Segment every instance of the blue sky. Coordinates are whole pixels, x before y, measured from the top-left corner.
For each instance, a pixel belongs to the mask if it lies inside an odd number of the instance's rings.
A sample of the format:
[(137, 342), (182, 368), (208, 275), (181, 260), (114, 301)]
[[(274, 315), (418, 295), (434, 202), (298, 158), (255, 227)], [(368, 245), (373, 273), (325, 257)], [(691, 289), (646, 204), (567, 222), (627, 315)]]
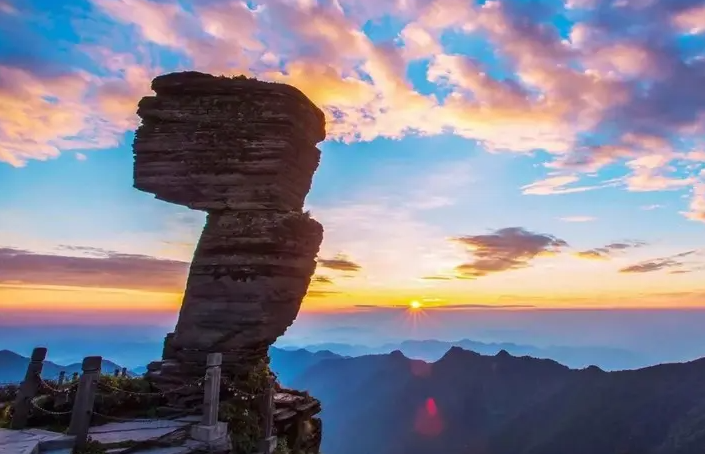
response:
[[(151, 94), (150, 79), (164, 72), (191, 69), (229, 75), (243, 74), (296, 85), (326, 112), (328, 136), (307, 206), (326, 229), (317, 273), (333, 281), (311, 293), (303, 306), (308, 311), (348, 310), (360, 304), (388, 306), (423, 300), (426, 311), (461, 304), (483, 304), (500, 309), (507, 298), (530, 299), (536, 307), (702, 307), (705, 302), (705, 142), (705, 2), (693, 0), (661, 1), (552, 0), (471, 2), (463, 0), (261, 0), (257, 1), (99, 0), (0, 0), (0, 31), (11, 38), (0, 43), (0, 256), (0, 310), (14, 320), (26, 320), (27, 312), (98, 311), (96, 301), (107, 301), (101, 309), (129, 315), (140, 309), (157, 314), (177, 310), (187, 267), (206, 214), (162, 202), (132, 188), (132, 138), (140, 119), (135, 114), (138, 99)], [(357, 265), (354, 273), (323, 265), (333, 257)], [(140, 265), (160, 274), (166, 287), (154, 289)]]

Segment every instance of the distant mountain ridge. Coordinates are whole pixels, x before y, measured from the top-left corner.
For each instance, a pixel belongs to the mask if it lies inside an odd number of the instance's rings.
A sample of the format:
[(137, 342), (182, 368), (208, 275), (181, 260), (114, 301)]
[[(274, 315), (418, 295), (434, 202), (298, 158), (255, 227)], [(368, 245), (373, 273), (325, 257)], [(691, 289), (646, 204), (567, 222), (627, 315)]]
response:
[(322, 401), (325, 426), (322, 451), (338, 454), (426, 454), (431, 453), (462, 454), (702, 454), (705, 450), (705, 359), (684, 363), (665, 364), (631, 371), (606, 372), (597, 367), (571, 369), (553, 360), (513, 356), (504, 350), (491, 357), (453, 347), (438, 361), (431, 363), (407, 358), (399, 350), (389, 354), (324, 360), (311, 367), (293, 383), (296, 388), (308, 390)]
[(340, 359), (344, 357), (326, 350), (312, 352), (304, 349), (288, 350), (281, 349), (274, 347), (270, 347), (269, 352), (270, 362), (270, 366), (275, 372), (281, 384), (288, 386), (295, 381), (310, 368), (324, 360), (335, 359)]
[[(322, 402), (324, 423), (323, 452), (338, 454), (425, 454), (434, 453), (457, 454), (705, 454), (705, 358), (685, 363), (664, 364), (636, 370), (607, 372), (595, 366), (572, 369), (553, 360), (514, 356), (504, 349), (490, 356), (453, 346), (436, 362), (411, 359), (398, 350), (386, 354), (344, 357), (329, 351), (313, 352), (270, 348), (271, 367), (284, 385), (310, 392)], [(22, 379), (28, 359), (6, 350), (0, 352), (0, 383), (10, 369), (18, 370)], [(81, 365), (62, 366), (46, 361), (44, 376), (51, 377), (63, 369), (70, 373)], [(103, 364), (108, 373), (118, 366), (108, 361)]]
[(435, 361), (439, 359), (452, 347), (457, 347), (487, 355), (493, 355), (502, 350), (516, 356), (528, 356), (539, 358), (552, 359), (573, 368), (580, 368), (596, 365), (606, 370), (616, 370), (633, 369), (647, 366), (654, 363), (636, 353), (625, 349), (605, 347), (559, 346), (540, 347), (511, 343), (487, 343), (465, 339), (455, 341), (425, 340), (408, 340), (397, 343), (389, 343), (379, 346), (372, 347), (364, 345), (340, 343), (326, 343), (289, 347), (285, 346), (277, 347), (284, 350), (303, 349), (313, 352), (328, 351), (339, 355), (352, 357), (368, 355), (386, 354), (399, 349), (406, 357), (428, 361)]
[[(30, 358), (18, 354), (9, 350), (0, 350), (0, 383), (20, 383), (24, 378)], [(65, 371), (68, 378), (75, 372), (81, 373), (81, 363), (74, 363), (67, 365), (61, 365), (45, 360), (43, 366), (42, 376), (46, 379), (57, 379), (61, 371)], [(113, 373), (115, 369), (121, 369), (120, 366), (109, 360), (104, 359), (102, 363), (102, 369), (103, 373), (109, 374)]]

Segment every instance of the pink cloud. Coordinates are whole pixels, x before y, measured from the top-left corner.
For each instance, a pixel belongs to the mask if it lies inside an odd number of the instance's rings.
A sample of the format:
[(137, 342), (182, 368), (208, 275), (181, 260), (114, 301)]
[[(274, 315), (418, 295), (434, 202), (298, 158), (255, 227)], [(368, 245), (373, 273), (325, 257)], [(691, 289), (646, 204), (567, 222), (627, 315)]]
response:
[(94, 4), (103, 10), (116, 20), (134, 25), (145, 39), (160, 45), (175, 48), (182, 48), (186, 43), (179, 34), (178, 22), (186, 20), (187, 13), (177, 3), (165, 2), (155, 2), (147, 0), (92, 0)]
[(591, 222), (596, 220), (596, 218), (592, 216), (566, 216), (568, 217), (563, 217), (559, 219), (564, 222), (578, 223)]
[(417, 24), (412, 23), (403, 29), (401, 33), (401, 37), (404, 43), (404, 54), (406, 59), (411, 60), (426, 58), (438, 54), (442, 54), (443, 50), (438, 38), (422, 27)]
[(705, 5), (700, 5), (679, 12), (673, 16), (673, 21), (676, 26), (688, 33), (697, 34), (705, 32)]
[(667, 171), (676, 169), (668, 166), (675, 156), (664, 154), (653, 154), (649, 155), (643, 155), (626, 163), (626, 165), (633, 171), (625, 180), (628, 189), (632, 191), (642, 192), (649, 191), (658, 191), (681, 188), (692, 185), (696, 180), (692, 177), (681, 178), (664, 175)]
[[(410, 133), (429, 135), (450, 131), (478, 142), (491, 151), (531, 152), (540, 148), (554, 155), (547, 167), (567, 172), (521, 188), (529, 194), (569, 193), (616, 185), (614, 181), (588, 186), (569, 186), (579, 180), (579, 172), (593, 172), (619, 161), (631, 172), (624, 180), (627, 190), (658, 190), (695, 184), (691, 176), (672, 177), (670, 158), (674, 135), (689, 137), (701, 133), (705, 124), (705, 98), (701, 98), (705, 67), (676, 53), (674, 33), (693, 33), (690, 20), (702, 12), (662, 1), (616, 7), (599, 0), (569, 2), (569, 7), (584, 9), (599, 7), (602, 15), (589, 15), (574, 25), (568, 40), (549, 24), (555, 4), (529, 9), (520, 2), (490, 0), (481, 5), (462, 0), (381, 0), (376, 2), (293, 0), (242, 1), (204, 0), (187, 5), (177, 0), (91, 0), (100, 12), (131, 31), (139, 43), (132, 57), (105, 47), (85, 49), (101, 68), (98, 76), (77, 70), (60, 77), (41, 76), (23, 69), (6, 67), (0, 97), (11, 109), (0, 117), (0, 159), (18, 166), (28, 159), (46, 159), (66, 150), (113, 146), (125, 131), (136, 127), (135, 106), (140, 97), (149, 93), (149, 80), (159, 72), (185, 67), (223, 74), (245, 73), (297, 85), (326, 111), (330, 138), (347, 141), (370, 140), (380, 136), (398, 138)], [(450, 55), (439, 38), (450, 30), (488, 41), (512, 72), (501, 79), (468, 55)], [(451, 92), (444, 98), (418, 92), (407, 76), (410, 61), (429, 58), (427, 81)], [(399, 37), (383, 42), (370, 39), (362, 29), (365, 24), (391, 14), (400, 24)], [(182, 58), (167, 69), (147, 58), (144, 44), (163, 46)], [(599, 131), (606, 125), (615, 138), (601, 143), (586, 143), (584, 137)], [(614, 14), (629, 23), (615, 26)], [(700, 162), (695, 151), (683, 158)], [(636, 26), (632, 34), (623, 33), (629, 24)], [(19, 90), (6, 86), (19, 83)], [(650, 90), (639, 88), (644, 81)]]
[(656, 75), (660, 70), (656, 57), (646, 48), (637, 44), (627, 43), (615, 43), (596, 48), (585, 57), (584, 61), (587, 69), (598, 72), (602, 77), (631, 78)]
[(80, 142), (74, 138), (84, 134), (92, 128), (87, 118), (88, 114), (87, 109), (82, 103), (84, 92), (89, 82), (89, 76), (82, 73), (69, 73), (57, 76), (41, 77), (22, 69), (5, 66), (0, 66), (0, 140), (0, 161), (4, 161), (14, 166), (22, 166), (30, 159), (44, 160), (58, 156), (63, 145)]
[(700, 180), (694, 184), (693, 188), (691, 201), (689, 207), (689, 211), (684, 214), (687, 218), (696, 221), (705, 222), (705, 170), (700, 171)]

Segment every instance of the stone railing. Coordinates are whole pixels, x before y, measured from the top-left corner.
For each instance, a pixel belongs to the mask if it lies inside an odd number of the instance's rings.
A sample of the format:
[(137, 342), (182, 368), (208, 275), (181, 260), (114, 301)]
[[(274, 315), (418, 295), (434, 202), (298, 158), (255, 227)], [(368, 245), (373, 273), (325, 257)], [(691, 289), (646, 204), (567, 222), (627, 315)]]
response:
[[(50, 415), (70, 417), (70, 421), (67, 434), (71, 436), (71, 447), (75, 449), (87, 445), (93, 416), (98, 416), (103, 419), (117, 421), (134, 421), (134, 418), (119, 418), (97, 412), (95, 406), (97, 392), (101, 388), (111, 392), (150, 396), (163, 396), (170, 392), (178, 392), (187, 386), (203, 389), (203, 409), (200, 421), (191, 427), (191, 438), (210, 446), (222, 445), (228, 442), (228, 424), (218, 420), (220, 392), (222, 354), (218, 353), (209, 353), (205, 375), (196, 382), (175, 388), (167, 392), (138, 392), (123, 390), (101, 381), (101, 371), (102, 359), (99, 355), (83, 358), (81, 376), (74, 375), (73, 379), (65, 381), (65, 373), (60, 374), (56, 384), (47, 382), (41, 376), (47, 348), (34, 348), (24, 379), (20, 384), (13, 405), (13, 413), (10, 429), (21, 430), (26, 428), (32, 411)], [(74, 394), (72, 409), (65, 411), (56, 411), (43, 408), (39, 402), (40, 398), (48, 393), (55, 396), (55, 405), (68, 404), (70, 394)], [(272, 453), (276, 444), (276, 438), (272, 437), (272, 423), (268, 422), (263, 429), (264, 436), (260, 446), (273, 447), (265, 452)], [(270, 386), (269, 392), (261, 396), (262, 400), (272, 401), (273, 390)], [(272, 421), (273, 407), (263, 408), (268, 416), (267, 420)], [(126, 371), (120, 370), (117, 375), (126, 376)], [(154, 421), (159, 418), (149, 418)]]

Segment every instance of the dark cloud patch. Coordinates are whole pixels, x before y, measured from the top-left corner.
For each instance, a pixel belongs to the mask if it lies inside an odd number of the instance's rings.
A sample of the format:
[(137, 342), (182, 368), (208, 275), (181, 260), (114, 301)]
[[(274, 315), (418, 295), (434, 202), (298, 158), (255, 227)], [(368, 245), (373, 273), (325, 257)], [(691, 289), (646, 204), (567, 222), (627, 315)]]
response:
[(57, 249), (64, 251), (78, 252), (83, 254), (95, 256), (106, 256), (111, 254), (111, 251), (101, 248), (81, 246), (65, 245), (60, 245)]
[(608, 244), (602, 247), (595, 248), (575, 253), (576, 256), (580, 258), (598, 260), (608, 260), (616, 253), (630, 249), (641, 247), (646, 245), (646, 242), (636, 241), (630, 241), (626, 242), (617, 242)]
[(461, 278), (476, 278), (499, 272), (527, 267), (530, 261), (539, 256), (554, 254), (559, 252), (568, 245), (565, 241), (548, 234), (534, 233), (519, 227), (511, 227), (498, 230), (492, 234), (460, 237), (452, 240), (463, 245), (475, 256), (473, 261), (456, 267), (456, 271), (460, 274)]
[(663, 257), (645, 261), (620, 269), (619, 272), (627, 274), (655, 272), (656, 271), (671, 269), (675, 268), (675, 270), (671, 270), (672, 273), (681, 274), (679, 273), (692, 271), (692, 269), (686, 269), (685, 267), (693, 263), (683, 259), (698, 254), (699, 250), (692, 250), (666, 257)]
[(439, 280), (443, 281), (448, 280), (452, 280), (452, 278), (447, 276), (425, 276), (420, 279), (427, 280)]
[(177, 292), (183, 289), (188, 271), (189, 263), (181, 261), (162, 259), (144, 255), (126, 254), (94, 248), (64, 247), (71, 250), (90, 253), (90, 256), (75, 256), (42, 254), (14, 248), (0, 248), (0, 283), (9, 284), (72, 286), (98, 288), (112, 288)]
[[(705, 45), (705, 35), (688, 35), (688, 31), (678, 24), (678, 18), (688, 14), (692, 9), (703, 5), (702, 0), (661, 0), (645, 2), (615, 2), (611, 0), (599, 0), (595, 9), (587, 14), (581, 24), (592, 31), (588, 46), (582, 53), (588, 57), (598, 56), (605, 50), (621, 45), (640, 50), (643, 64), (647, 69), (634, 78), (621, 81), (621, 91), (629, 96), (625, 102), (615, 104), (603, 117), (598, 129), (605, 131), (612, 131), (623, 137), (630, 134), (652, 136), (675, 142), (684, 134), (680, 131), (690, 130), (693, 134), (702, 134), (703, 126), (701, 119), (705, 112), (705, 91), (701, 87), (705, 86), (705, 61), (698, 57)], [(628, 141), (607, 149), (611, 157), (618, 158), (625, 149), (634, 149)], [(593, 153), (599, 154), (601, 147), (588, 146)]]
[(322, 267), (334, 270), (340, 271), (353, 272), (357, 272), (361, 270), (361, 266), (358, 264), (353, 262), (346, 257), (342, 255), (338, 255), (332, 259), (327, 259), (319, 258), (318, 262)]
[(312, 279), (312, 283), (319, 284), (333, 284), (333, 280), (326, 276), (317, 275), (319, 276), (314, 276)]

